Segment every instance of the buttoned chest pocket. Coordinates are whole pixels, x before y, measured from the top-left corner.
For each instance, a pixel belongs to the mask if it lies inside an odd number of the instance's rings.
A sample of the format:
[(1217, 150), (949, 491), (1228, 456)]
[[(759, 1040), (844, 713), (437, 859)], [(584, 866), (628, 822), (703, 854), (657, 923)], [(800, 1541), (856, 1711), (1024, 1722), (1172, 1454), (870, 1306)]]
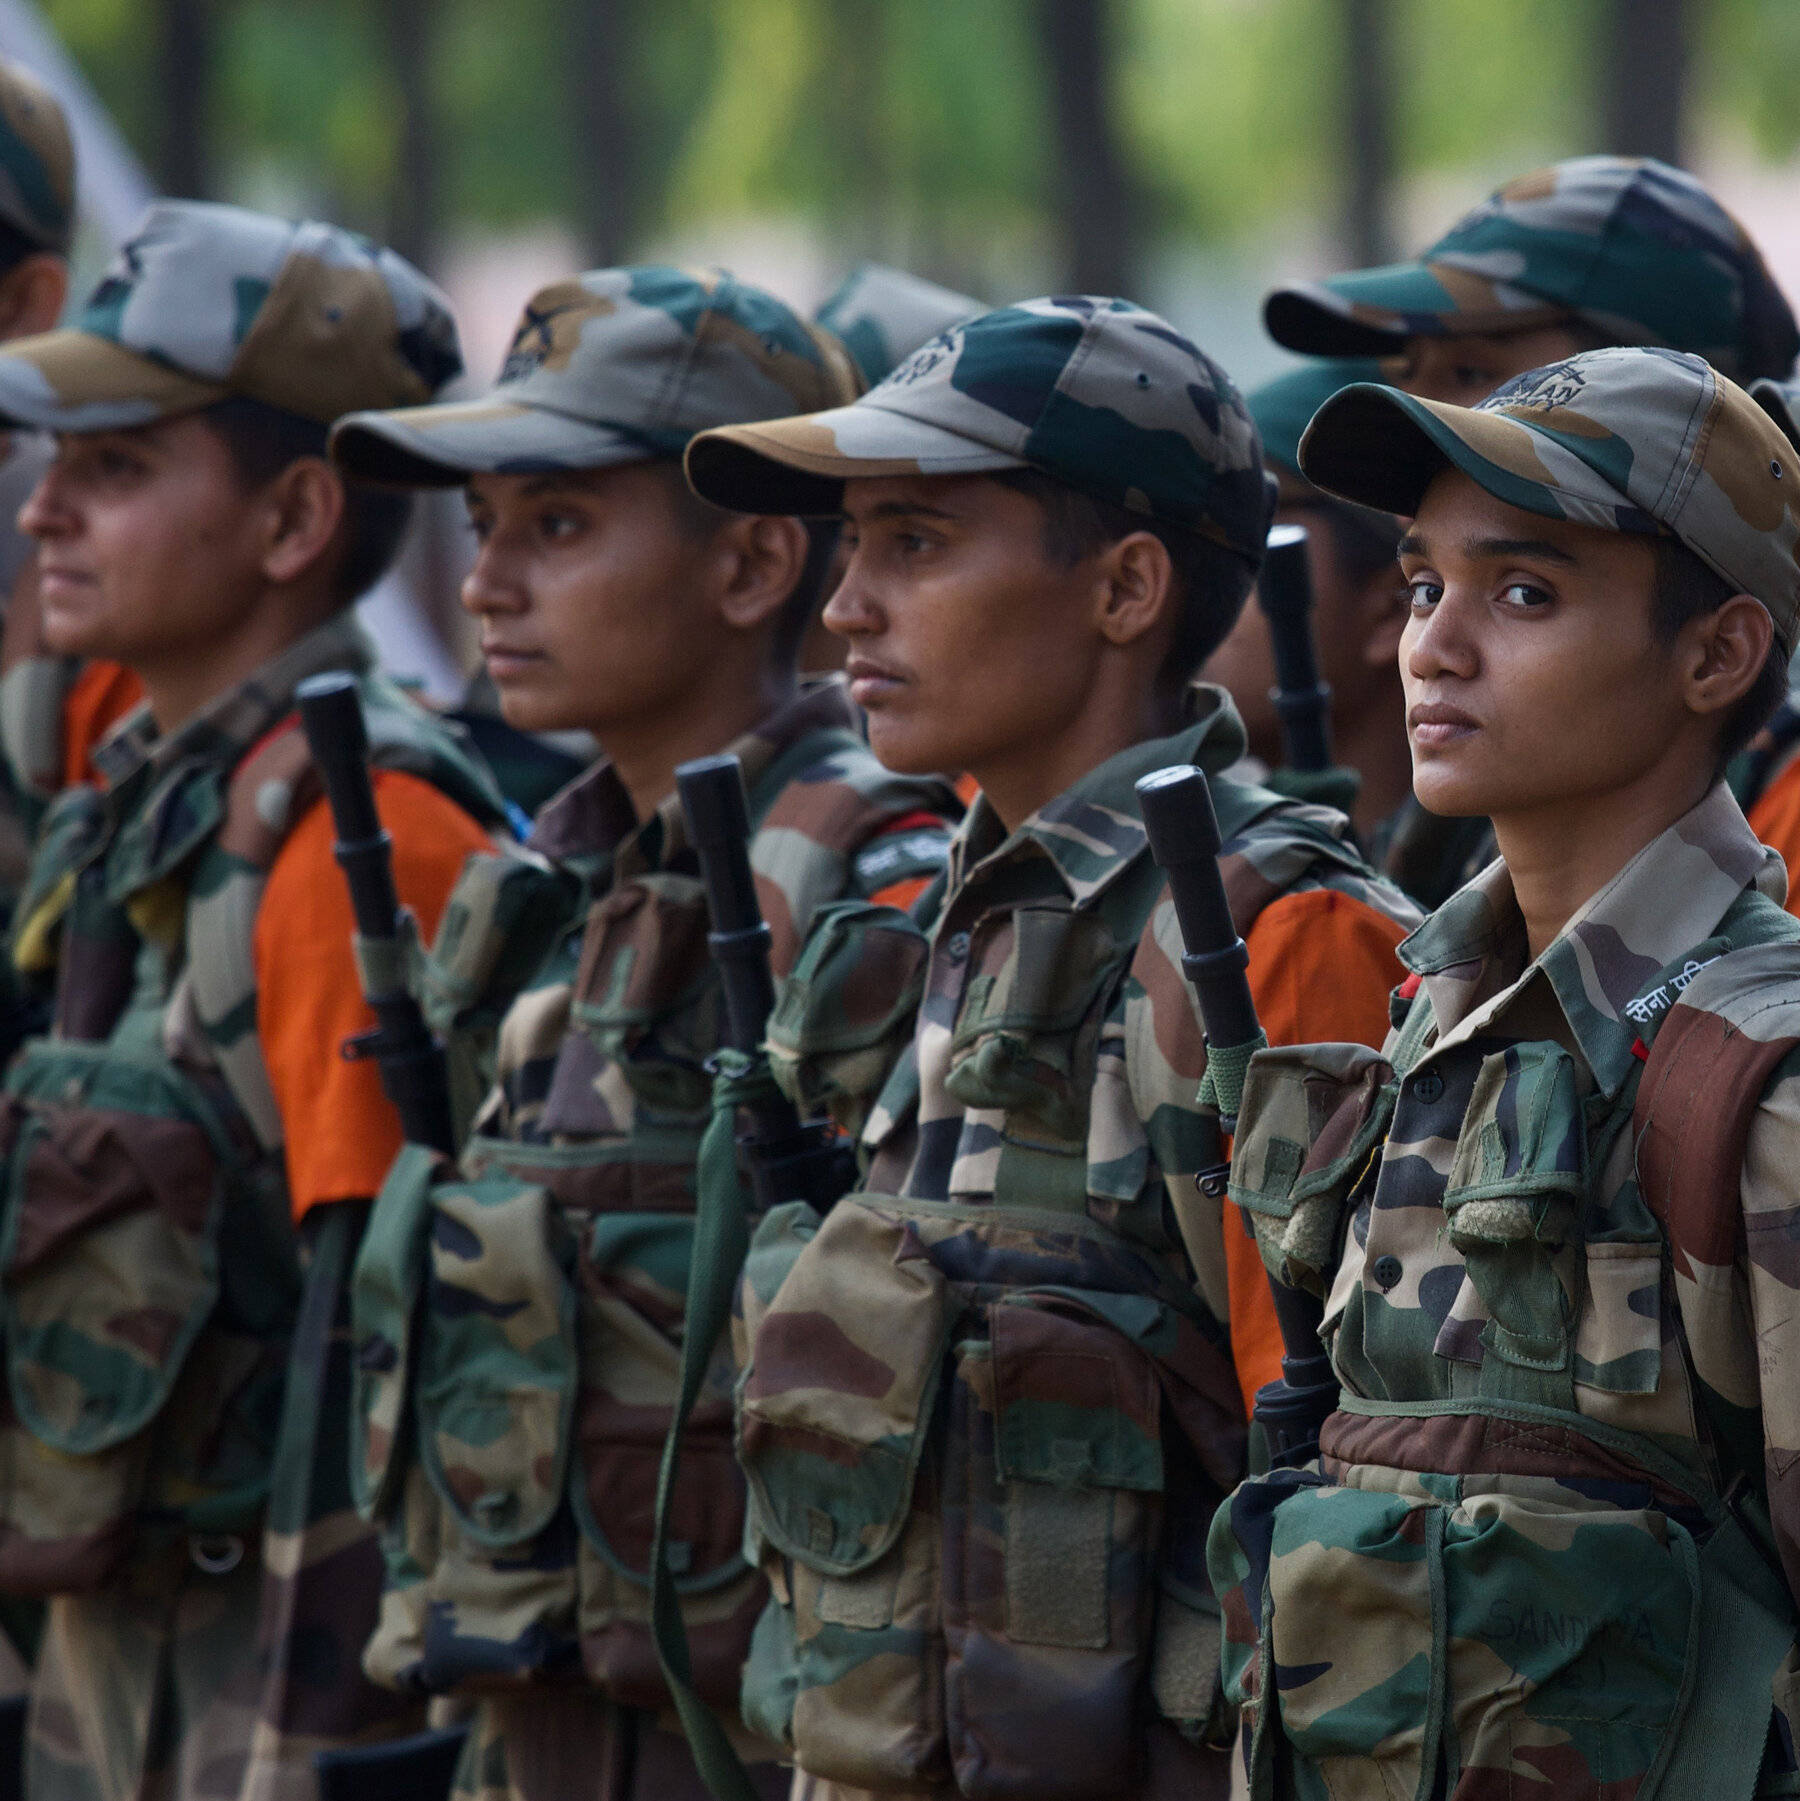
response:
[(708, 917), (701, 884), (688, 877), (656, 875), (623, 885), (593, 907), (585, 932), (571, 1010), (572, 1021), (618, 1069), (638, 1105), (655, 1115), (686, 1118), (704, 1114), (710, 1106), (711, 1078), (703, 1067), (719, 1039), (718, 986), (707, 948)]
[(991, 1175), (966, 1169), (953, 1186), (988, 1188), (997, 1200), (1042, 1206), (1077, 1205), (1086, 1188), (1087, 1131), (1097, 1047), (1107, 999), (1121, 976), (1129, 951), (1118, 949), (1109, 930), (1098, 916), (1061, 907), (1032, 906), (986, 917), (971, 931), (967, 975), (954, 1024), (944, 1089), (965, 1109), (1003, 1114), (997, 1133), (999, 1160)]
[(1603, 1222), (1598, 1211), (1596, 1159), (1613, 1109), (1602, 1096), (1584, 1096), (1576, 1060), (1562, 1045), (1527, 1041), (1483, 1057), (1466, 1107), (1443, 1198), (1451, 1242), (1464, 1259), (1471, 1296), (1452, 1308), (1451, 1321), (1485, 1315), (1481, 1338), (1485, 1358), (1497, 1361), (1483, 1388), (1495, 1391), (1498, 1370), (1514, 1382), (1545, 1378), (1626, 1394), (1654, 1392), (1661, 1364), (1661, 1242), (1642, 1206)]

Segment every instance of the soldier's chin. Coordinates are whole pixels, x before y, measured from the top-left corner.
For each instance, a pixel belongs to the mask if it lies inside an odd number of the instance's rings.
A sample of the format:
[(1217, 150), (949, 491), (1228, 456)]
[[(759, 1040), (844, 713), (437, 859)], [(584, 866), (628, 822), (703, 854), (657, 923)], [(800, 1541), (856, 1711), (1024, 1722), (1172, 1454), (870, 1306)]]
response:
[(943, 747), (935, 734), (925, 733), (878, 710), (872, 710), (866, 715), (869, 748), (884, 767), (896, 773), (922, 775), (936, 774), (959, 765), (954, 760), (954, 747), (950, 747), (951, 763), (941, 760)]
[(1479, 817), (1491, 813), (1494, 796), (1488, 792), (1484, 784), (1434, 762), (1421, 762), (1415, 759), (1412, 784), (1415, 798), (1426, 811), (1441, 817)]

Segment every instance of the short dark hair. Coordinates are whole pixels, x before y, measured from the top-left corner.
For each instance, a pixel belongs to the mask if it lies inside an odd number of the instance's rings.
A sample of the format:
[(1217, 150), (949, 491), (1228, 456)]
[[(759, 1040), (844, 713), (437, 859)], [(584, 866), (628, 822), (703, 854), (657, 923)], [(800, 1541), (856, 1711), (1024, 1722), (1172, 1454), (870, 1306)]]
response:
[[(1687, 546), (1674, 536), (1659, 536), (1652, 541), (1654, 572), (1651, 605), (1652, 628), (1660, 643), (1671, 645), (1689, 621), (1715, 612), (1740, 590), (1701, 561)], [(1788, 654), (1777, 639), (1751, 688), (1730, 708), (1722, 724), (1717, 750), (1719, 770), (1760, 732), (1788, 692)]]
[[(240, 482), (247, 489), (260, 487), (275, 479), (293, 462), (309, 457), (325, 459), (329, 426), (246, 396), (232, 395), (203, 409), (199, 415), (223, 441)], [(372, 487), (346, 479), (342, 548), (331, 577), (332, 598), (345, 607), (372, 588), (392, 566), (412, 514), (412, 497), (408, 492)]]
[[(839, 537), (840, 523), (836, 518), (801, 518), (807, 538), (807, 551), (799, 574), (779, 613), (770, 653), (777, 669), (790, 673), (797, 665), (800, 649), (814, 618), (828, 597), (823, 591)], [(663, 474), (679, 529), (696, 542), (706, 542), (732, 514), (697, 495), (687, 480), (680, 459), (659, 457), (656, 464)]]
[(1037, 468), (996, 471), (988, 478), (1037, 502), (1042, 516), (1044, 553), (1054, 563), (1067, 568), (1136, 532), (1148, 532), (1166, 548), (1173, 568), (1177, 606), (1175, 634), (1156, 677), (1157, 689), (1168, 696), (1179, 692), (1232, 631), (1255, 580), (1255, 566), (1245, 557), (1193, 532), (1175, 527), (1070, 487)]

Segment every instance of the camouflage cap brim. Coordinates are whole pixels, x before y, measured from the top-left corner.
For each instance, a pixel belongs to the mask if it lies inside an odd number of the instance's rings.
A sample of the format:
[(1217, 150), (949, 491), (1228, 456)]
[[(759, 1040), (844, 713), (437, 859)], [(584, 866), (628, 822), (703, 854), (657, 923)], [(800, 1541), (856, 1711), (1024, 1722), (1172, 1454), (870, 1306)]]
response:
[(350, 478), (385, 486), (430, 488), (460, 486), (472, 473), (533, 474), (601, 469), (667, 454), (629, 432), (531, 404), (490, 398), (443, 405), (350, 414), (336, 424), (328, 444), (335, 464)]
[(0, 419), (9, 425), (76, 433), (127, 429), (208, 406), (226, 397), (230, 390), (223, 384), (204, 381), (107, 339), (79, 329), (63, 329), (10, 342), (0, 349)]
[(1443, 262), (1411, 262), (1340, 274), (1318, 283), (1297, 284), (1272, 291), (1264, 305), (1265, 329), (1276, 342), (1301, 354), (1335, 357), (1375, 357), (1395, 354), (1408, 337), (1503, 334), (1538, 329), (1569, 318), (1571, 309), (1522, 289)]
[(978, 474), (1030, 466), (1027, 458), (890, 409), (865, 399), (854, 405), (789, 419), (719, 428), (699, 434), (686, 450), (688, 481), (702, 498), (727, 509), (755, 514), (830, 515), (840, 511), (845, 480), (876, 477)]
[(1362, 383), (1344, 389), (1320, 409), (1300, 442), (1300, 469), (1316, 486), (1341, 498), (1406, 518), (1414, 515), (1431, 481), (1447, 467), (1456, 467), (1497, 499), (1534, 514), (1619, 530), (1659, 532), (1658, 522), (1557, 439), (1509, 416), (1423, 400), (1384, 386)]

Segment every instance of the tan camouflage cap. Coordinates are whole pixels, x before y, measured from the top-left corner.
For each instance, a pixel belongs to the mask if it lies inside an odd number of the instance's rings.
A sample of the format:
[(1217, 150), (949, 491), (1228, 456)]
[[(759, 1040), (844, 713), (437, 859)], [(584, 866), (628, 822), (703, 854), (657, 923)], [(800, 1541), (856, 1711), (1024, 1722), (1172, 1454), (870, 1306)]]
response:
[(1410, 517), (1436, 474), (1453, 465), (1498, 499), (1532, 513), (1623, 533), (1672, 533), (1733, 588), (1759, 600), (1769, 611), (1784, 650), (1792, 654), (1800, 613), (1800, 454), (1750, 395), (1697, 356), (1658, 348), (1621, 348), (1592, 351), (1519, 376), (1473, 409), (1412, 397), (1392, 388), (1364, 383), (1345, 389), (1322, 407), (1299, 446), (1302, 472), (1320, 488), (1363, 505)]
[(540, 290), (528, 303), (494, 390), (475, 401), (384, 412), (362, 412), (341, 421), (331, 439), (332, 454), (344, 472), (360, 479), (409, 486), (455, 486), (477, 471), (520, 474), (597, 468), (681, 453), (695, 433), (708, 427), (834, 405), (853, 396), (861, 386), (845, 347), (830, 334), (801, 320), (780, 299), (723, 272), (640, 265), (589, 272)]
[(931, 340), (853, 404), (818, 414), (705, 432), (688, 449), (689, 482), (705, 500), (741, 511), (824, 515), (841, 510), (844, 480), (872, 476), (977, 474), (1032, 466), (1074, 489), (1213, 540), (1259, 564), (1274, 503), (1275, 481), (1264, 473), (1260, 438), (1244, 400), (1226, 373), (1163, 319), (1126, 301), (1088, 295), (1037, 299), (984, 314)]
[(126, 428), (201, 408), (237, 394), (324, 424), (355, 407), (425, 400), (463, 366), (448, 301), (422, 274), (393, 252), (327, 223), (293, 222), (229, 205), (160, 200), (149, 208), (72, 327), (14, 341), (0, 348), (0, 419), (44, 429), (78, 433)]
[(1793, 314), (1746, 230), (1693, 175), (1655, 159), (1588, 156), (1562, 162), (1510, 181), (1458, 222), (1417, 260), (1276, 289), (1265, 302), (1265, 326), (1276, 342), (1306, 355), (1379, 356), (1392, 353), (1409, 336), (1506, 333), (1552, 325), (1573, 316), (1615, 343), (1660, 345), (1697, 353), (1739, 381), (1790, 373), (1800, 342)]
[(72, 235), (75, 197), (75, 156), (70, 132), (62, 106), (40, 78), (15, 62), (0, 58), (0, 220), (33, 247), (66, 256)]
[(832, 332), (846, 345), (866, 384), (872, 386), (890, 374), (900, 361), (934, 336), (989, 309), (985, 303), (896, 268), (867, 261), (857, 266), (815, 313), (815, 321)]

